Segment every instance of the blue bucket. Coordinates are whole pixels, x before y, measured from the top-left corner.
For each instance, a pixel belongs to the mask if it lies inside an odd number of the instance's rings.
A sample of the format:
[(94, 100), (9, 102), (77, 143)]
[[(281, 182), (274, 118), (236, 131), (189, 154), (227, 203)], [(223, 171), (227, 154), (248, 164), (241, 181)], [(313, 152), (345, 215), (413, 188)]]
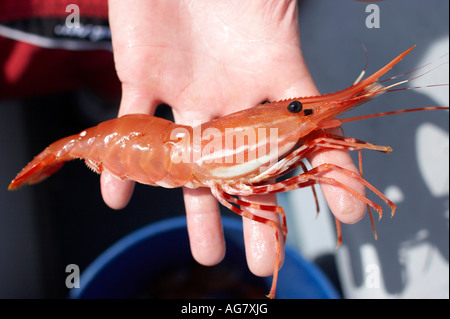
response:
[[(218, 266), (210, 267), (201, 266), (193, 260), (190, 250), (185, 217), (176, 217), (145, 226), (121, 239), (98, 257), (82, 274), (80, 280), (80, 288), (72, 288), (69, 297), (79, 299), (102, 298), (102, 299), (117, 298), (126, 299), (135, 298), (262, 298), (268, 293), (271, 283), (271, 277), (261, 278), (251, 274), (246, 263), (242, 230), (242, 223), (239, 219), (227, 218), (222, 219), (227, 250), (225, 258)], [(333, 299), (340, 297), (329, 281), (317, 267), (303, 258), (290, 247), (286, 246), (284, 263), (279, 273), (276, 298), (285, 299)]]

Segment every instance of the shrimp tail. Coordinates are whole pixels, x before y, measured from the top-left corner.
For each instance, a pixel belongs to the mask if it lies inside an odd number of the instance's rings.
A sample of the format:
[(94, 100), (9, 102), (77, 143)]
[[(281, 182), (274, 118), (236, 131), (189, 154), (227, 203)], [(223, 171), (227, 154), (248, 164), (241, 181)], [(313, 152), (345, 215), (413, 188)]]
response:
[[(192, 127), (177, 125), (170, 121), (144, 114), (130, 114), (118, 118), (103, 122), (96, 126), (87, 129), (77, 134), (63, 138), (51, 144), (32, 160), (16, 177), (10, 184), (8, 189), (13, 190), (25, 185), (38, 183), (58, 171), (65, 162), (78, 158), (84, 160), (88, 167), (97, 173), (106, 171), (120, 180), (132, 179), (143, 184), (163, 186), (169, 188), (183, 186), (190, 181), (192, 168), (192, 164), (189, 162), (190, 142)], [(188, 160), (178, 159), (184, 155)]]
[(48, 147), (33, 159), (29, 164), (25, 166), (11, 182), (8, 187), (8, 190), (15, 190), (23, 186), (28, 185), (34, 184), (42, 181), (49, 177), (55, 173), (63, 166), (65, 162), (72, 159), (67, 156), (58, 156), (55, 150), (54, 144), (58, 143), (63, 146), (66, 143), (61, 143), (61, 140), (53, 144)]

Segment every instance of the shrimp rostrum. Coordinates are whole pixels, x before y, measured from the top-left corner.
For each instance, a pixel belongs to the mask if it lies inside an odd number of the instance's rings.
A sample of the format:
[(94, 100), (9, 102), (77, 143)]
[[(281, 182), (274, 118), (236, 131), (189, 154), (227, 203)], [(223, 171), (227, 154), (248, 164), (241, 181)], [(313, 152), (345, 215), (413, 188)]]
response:
[[(419, 110), (444, 109), (449, 107), (432, 107), (373, 114), (340, 120), (336, 117), (345, 111), (362, 104), (406, 81), (385, 86), (378, 79), (408, 54), (414, 48), (410, 48), (369, 77), (357, 81), (348, 88), (334, 93), (309, 97), (302, 97), (266, 103), (219, 118), (194, 127), (176, 124), (165, 119), (143, 114), (133, 114), (103, 122), (78, 134), (58, 140), (46, 148), (29, 163), (8, 186), (11, 191), (24, 185), (37, 183), (55, 173), (67, 161), (77, 158), (84, 159), (88, 166), (98, 173), (105, 171), (122, 180), (132, 180), (145, 184), (169, 188), (180, 187), (208, 187), (220, 203), (239, 215), (272, 227), (276, 243), (272, 285), (268, 297), (274, 298), (279, 267), (280, 239), (286, 237), (287, 229), (285, 214), (281, 207), (257, 204), (238, 197), (247, 195), (276, 193), (321, 184), (330, 184), (343, 189), (361, 200), (381, 216), (382, 207), (339, 181), (324, 175), (331, 171), (338, 171), (363, 184), (389, 206), (393, 215), (397, 206), (365, 180), (361, 175), (332, 164), (323, 164), (307, 170), (303, 160), (312, 155), (331, 149), (361, 150), (366, 149), (388, 153), (392, 151), (390, 147), (376, 145), (356, 139), (329, 133), (326, 129), (339, 127), (343, 123), (361, 119)], [(281, 218), (281, 225), (271, 220), (242, 209), (244, 206), (272, 212)], [(293, 177), (286, 177), (286, 173), (300, 167), (302, 172)], [(337, 220), (338, 245), (341, 239), (340, 228)]]

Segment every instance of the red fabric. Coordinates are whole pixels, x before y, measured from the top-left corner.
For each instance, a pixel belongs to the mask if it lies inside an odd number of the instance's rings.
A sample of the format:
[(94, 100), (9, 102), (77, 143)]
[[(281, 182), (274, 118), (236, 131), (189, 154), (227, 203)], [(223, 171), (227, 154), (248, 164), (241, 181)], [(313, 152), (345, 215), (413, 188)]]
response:
[(65, 17), (69, 14), (66, 11), (66, 7), (70, 4), (76, 4), (80, 9), (80, 15), (89, 16), (95, 18), (108, 18), (108, 9), (107, 0), (25, 0), (0, 0), (0, 22), (23, 19), (34, 17)]
[(81, 88), (90, 88), (108, 96), (120, 94), (120, 84), (115, 71), (112, 53), (107, 51), (72, 51), (57, 49), (46, 49), (25, 43), (0, 37), (0, 98), (7, 98), (52, 93), (60, 91)]
[[(110, 95), (116, 95), (120, 93), (120, 84), (115, 71), (112, 53), (104, 50), (72, 51), (61, 49), (46, 49), (30, 44), (6, 38), (0, 36), (0, 99), (45, 94), (66, 90), (81, 88), (91, 88), (102, 94)], [(30, 18), (67, 17), (66, 6), (75, 3), (80, 7), (80, 15), (95, 18), (108, 18), (107, 0), (19, 0), (0, 0), (0, 23)]]

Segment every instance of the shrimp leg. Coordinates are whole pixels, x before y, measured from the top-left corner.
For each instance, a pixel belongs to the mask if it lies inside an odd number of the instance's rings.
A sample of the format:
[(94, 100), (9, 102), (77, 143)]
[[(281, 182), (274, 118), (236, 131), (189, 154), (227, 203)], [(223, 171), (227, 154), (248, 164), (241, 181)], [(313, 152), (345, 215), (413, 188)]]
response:
[(275, 295), (278, 276), (278, 274), (280, 267), (280, 257), (281, 247), (279, 235), (279, 230), (277, 224), (272, 220), (258, 216), (249, 212), (243, 210), (233, 205), (228, 201), (225, 193), (221, 191), (216, 187), (212, 187), (211, 191), (214, 196), (222, 205), (238, 215), (263, 224), (269, 225), (273, 230), (275, 242), (275, 261), (274, 266), (272, 283), (269, 294), (267, 296), (268, 298), (273, 299)]
[(287, 233), (288, 232), (285, 212), (281, 206), (270, 205), (266, 205), (260, 204), (245, 200), (233, 197), (228, 194), (224, 192), (222, 192), (223, 197), (229, 202), (235, 203), (236, 204), (242, 207), (248, 207), (260, 210), (268, 211), (278, 213), (281, 215), (282, 221), (282, 231), (284, 240), (286, 239)]

